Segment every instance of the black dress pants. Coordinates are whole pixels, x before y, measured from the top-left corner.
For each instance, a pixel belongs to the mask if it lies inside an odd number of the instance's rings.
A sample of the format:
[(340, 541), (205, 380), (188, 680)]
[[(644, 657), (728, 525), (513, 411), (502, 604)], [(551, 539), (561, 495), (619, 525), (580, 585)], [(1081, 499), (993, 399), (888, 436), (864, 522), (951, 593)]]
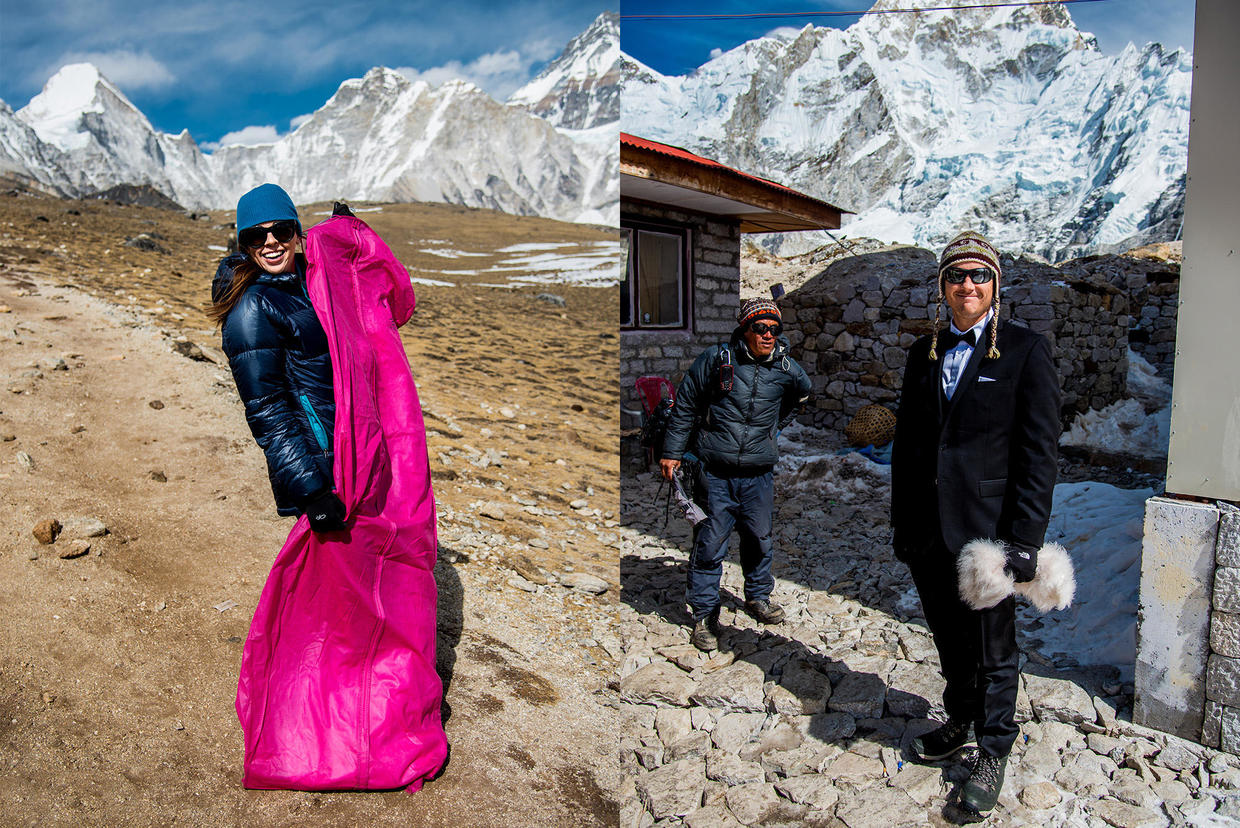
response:
[(960, 599), (954, 555), (940, 543), (909, 564), (926, 619), (937, 647), (946, 685), (942, 699), (948, 716), (956, 720), (973, 722), (979, 748), (992, 756), (1006, 757), (1019, 732), (1015, 719), (1019, 677), (1019, 665), (1015, 631), (1015, 601), (1011, 595), (995, 606), (981, 611), (972, 610)]

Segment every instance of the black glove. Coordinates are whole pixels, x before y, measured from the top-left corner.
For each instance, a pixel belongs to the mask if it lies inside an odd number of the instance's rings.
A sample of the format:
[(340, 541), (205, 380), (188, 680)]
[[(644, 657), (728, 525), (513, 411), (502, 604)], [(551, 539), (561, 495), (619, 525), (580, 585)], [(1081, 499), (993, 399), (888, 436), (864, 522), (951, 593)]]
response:
[(1037, 567), (1037, 548), (1017, 543), (1007, 543), (1006, 548), (1006, 567), (1012, 574), (1016, 583), (1025, 583), (1033, 580), (1035, 576)]
[(355, 215), (348, 206), (347, 203), (338, 201), (334, 203), (332, 215), (335, 216), (342, 216), (340, 215), (355, 217)]
[(312, 497), (307, 503), (305, 513), (313, 531), (320, 532), (339, 531), (345, 529), (346, 508), (333, 491), (326, 490), (321, 493)]

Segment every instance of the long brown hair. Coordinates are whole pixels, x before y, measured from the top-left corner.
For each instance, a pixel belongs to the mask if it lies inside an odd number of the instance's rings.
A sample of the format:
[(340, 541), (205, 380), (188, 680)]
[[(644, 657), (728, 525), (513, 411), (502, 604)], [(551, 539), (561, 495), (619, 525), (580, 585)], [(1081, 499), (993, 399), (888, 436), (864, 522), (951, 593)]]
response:
[[(262, 270), (250, 255), (246, 254), (244, 259), (234, 266), (230, 283), (218, 299), (213, 299), (212, 305), (207, 311), (208, 318), (218, 326), (223, 324), (224, 320), (238, 302), (248, 287), (262, 274)], [(296, 269), (300, 273), (304, 273), (306, 264), (304, 253), (298, 252), (295, 256)]]

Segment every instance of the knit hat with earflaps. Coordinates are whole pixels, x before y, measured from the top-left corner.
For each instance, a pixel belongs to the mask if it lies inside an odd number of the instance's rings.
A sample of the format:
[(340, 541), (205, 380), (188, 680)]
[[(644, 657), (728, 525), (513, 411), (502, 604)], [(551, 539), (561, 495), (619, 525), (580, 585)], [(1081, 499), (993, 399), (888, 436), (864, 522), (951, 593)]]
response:
[(942, 304), (945, 296), (944, 273), (948, 268), (964, 263), (975, 263), (992, 269), (995, 274), (992, 302), (993, 318), (990, 327), (990, 340), (986, 358), (998, 358), (1000, 353), (996, 345), (1000, 303), (999, 294), (1001, 269), (998, 250), (981, 234), (971, 231), (965, 231), (956, 236), (944, 249), (940, 258), (937, 280), (938, 290), (933, 332), (929, 355), (930, 360), (937, 360), (938, 356), (936, 350)]
[(771, 318), (778, 322), (783, 320), (779, 309), (775, 302), (762, 298), (752, 298), (742, 303), (737, 314), (738, 325), (743, 326), (760, 318)]

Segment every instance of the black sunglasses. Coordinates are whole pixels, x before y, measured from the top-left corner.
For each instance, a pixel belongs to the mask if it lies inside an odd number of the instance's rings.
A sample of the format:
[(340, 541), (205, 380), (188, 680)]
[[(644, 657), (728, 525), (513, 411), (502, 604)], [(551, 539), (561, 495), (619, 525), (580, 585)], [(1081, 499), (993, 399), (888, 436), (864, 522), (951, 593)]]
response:
[(296, 233), (296, 224), (291, 221), (277, 221), (271, 226), (266, 228), (257, 226), (247, 228), (239, 233), (238, 241), (241, 247), (248, 249), (256, 249), (264, 246), (270, 233), (278, 243), (283, 244), (288, 243)]
[(963, 284), (966, 276), (977, 286), (991, 281), (996, 276), (995, 271), (987, 267), (983, 267), (975, 269), (963, 269), (949, 266), (944, 272), (944, 280), (951, 284)]
[(775, 336), (779, 336), (782, 332), (782, 326), (778, 324), (768, 324), (761, 322), (755, 322), (750, 324), (749, 329), (759, 336), (763, 336), (769, 331)]

